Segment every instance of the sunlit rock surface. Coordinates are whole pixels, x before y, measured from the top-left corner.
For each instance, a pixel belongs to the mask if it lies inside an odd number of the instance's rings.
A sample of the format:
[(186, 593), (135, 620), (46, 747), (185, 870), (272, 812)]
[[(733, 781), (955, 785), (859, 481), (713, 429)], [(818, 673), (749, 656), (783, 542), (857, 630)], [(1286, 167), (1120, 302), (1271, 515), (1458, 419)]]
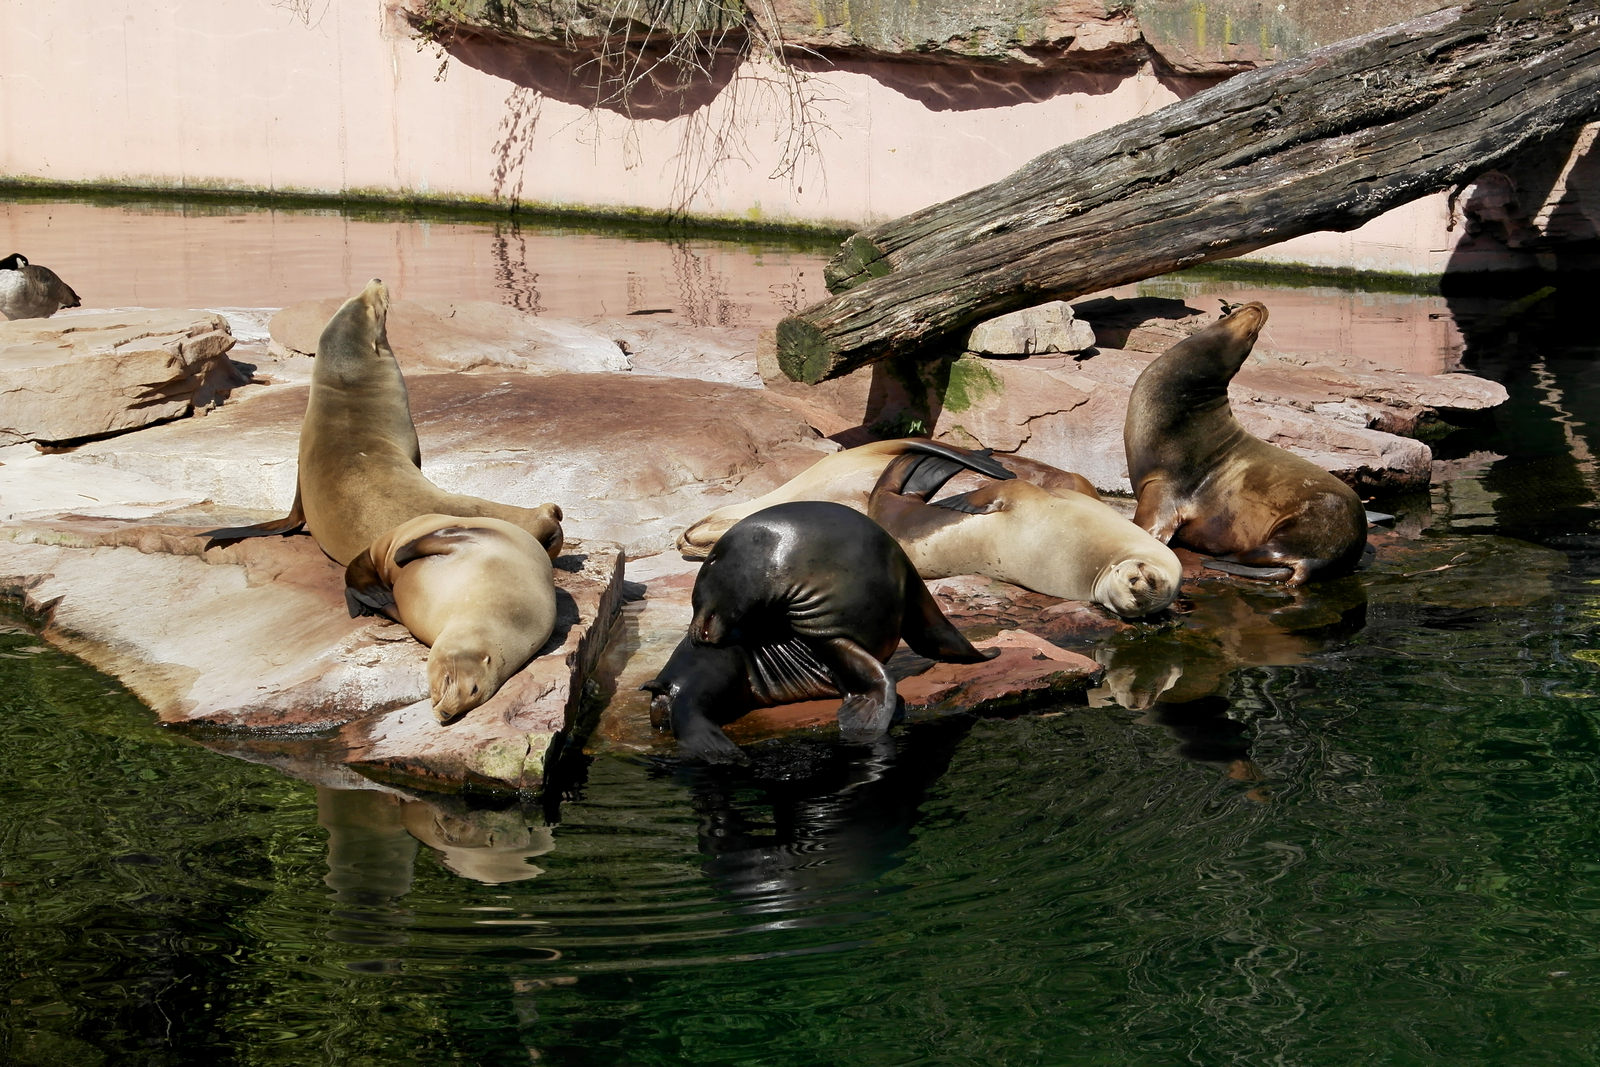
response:
[(235, 345), (227, 321), (220, 315), (200, 311), (135, 309), (127, 311), (61, 315), (46, 319), (0, 320), (0, 445), (24, 441), (59, 443), (127, 431), (186, 414), (194, 406), (202, 407), (244, 380), (225, 354)]

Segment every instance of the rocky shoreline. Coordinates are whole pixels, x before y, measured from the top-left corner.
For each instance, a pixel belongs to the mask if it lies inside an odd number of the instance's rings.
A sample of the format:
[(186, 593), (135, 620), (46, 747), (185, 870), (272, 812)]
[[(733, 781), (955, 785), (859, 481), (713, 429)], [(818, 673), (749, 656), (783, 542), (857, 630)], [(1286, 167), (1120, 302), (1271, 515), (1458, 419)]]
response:
[[(767, 492), (842, 443), (908, 430), (1029, 456), (1088, 475), (1105, 492), (1127, 491), (1119, 438), (1127, 393), (1143, 364), (1193, 326), (1211, 318), (1177, 302), (1087, 301), (1092, 336), (1066, 307), (998, 331), (1013, 340), (974, 343), (986, 351), (923, 368), (876, 368), (815, 388), (777, 378), (758, 331), (693, 329), (633, 320), (551, 321), (487, 303), (394, 303), (389, 336), (407, 379), (427, 476), (448, 490), (525, 504), (555, 500), (565, 509), (569, 546), (557, 562), (560, 617), (549, 647), (487, 704), (446, 728), (428, 710), (424, 648), (393, 622), (345, 615), (341, 571), (305, 536), (259, 539), (207, 551), (198, 530), (282, 515), (293, 495), (297, 441), (316, 336), (338, 297), (268, 313), (120, 309), (0, 324), (0, 443), (0, 587), (46, 638), (121, 680), (166, 723), (186, 727), (213, 745), (325, 785), (380, 782), (433, 792), (537, 792), (553, 757), (583, 745), (670, 754), (671, 739), (652, 730), (640, 685), (683, 633), (695, 566), (672, 550), (677, 531), (717, 506)], [(1240, 420), (1256, 434), (1306, 454), (1366, 491), (1426, 487), (1432, 466), (1427, 445), (1406, 435), (1492, 407), (1506, 396), (1499, 386), (1465, 374), (1409, 375), (1350, 360), (1317, 362), (1269, 352), (1238, 376), (1233, 394)], [(996, 660), (972, 667), (935, 666), (903, 651), (893, 664), (910, 716), (1002, 712), (1082, 697), (1104, 667), (1076, 650), (1129, 625), (1090, 608), (976, 578), (930, 583), (944, 607), (978, 642), (1003, 648)], [(834, 705), (823, 702), (753, 713), (729, 732), (740, 742), (794, 729), (829, 729)]]

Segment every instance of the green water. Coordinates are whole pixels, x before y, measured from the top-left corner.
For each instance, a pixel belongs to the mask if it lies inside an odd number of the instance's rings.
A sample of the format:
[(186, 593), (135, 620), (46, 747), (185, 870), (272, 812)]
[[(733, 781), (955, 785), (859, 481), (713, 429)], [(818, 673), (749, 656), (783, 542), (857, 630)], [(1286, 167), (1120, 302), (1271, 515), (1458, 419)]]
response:
[[(162, 731), (126, 692), (11, 625), (0, 643), (0, 1063), (478, 1064), (1593, 1063), (1600, 1055), (1600, 515), (1600, 374), (1596, 347), (1565, 328), (1585, 310), (1576, 291), (1505, 327), (1470, 331), (1469, 364), (1511, 389), (1512, 402), (1440, 449), (1480, 457), (1424, 498), (1383, 503), (1401, 517), (1370, 571), (1297, 597), (1217, 581), (1193, 589), (1194, 619), (1228, 621), (1147, 635), (1101, 653), (1136, 680), (1174, 668), (1200, 688), (1131, 686), (1096, 701), (1000, 720), (948, 719), (904, 729), (874, 751), (807, 737), (755, 746), (751, 768), (722, 771), (606, 756), (588, 761), (559, 804), (474, 812), (301, 782)], [(492, 880), (424, 829), (417, 819), (490, 834), (505, 849)], [(1467, 320), (1496, 305), (1463, 302)]]

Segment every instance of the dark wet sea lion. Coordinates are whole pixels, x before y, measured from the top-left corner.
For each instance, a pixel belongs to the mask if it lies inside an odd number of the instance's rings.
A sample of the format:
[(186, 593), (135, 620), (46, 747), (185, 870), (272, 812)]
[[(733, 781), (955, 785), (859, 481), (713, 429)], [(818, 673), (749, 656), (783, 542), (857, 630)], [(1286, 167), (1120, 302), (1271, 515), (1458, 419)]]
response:
[(79, 307), (81, 302), (77, 294), (52, 270), (44, 266), (30, 263), (21, 253), (14, 252), (0, 260), (0, 316), (10, 320), (50, 317), (59, 309)]
[(907, 453), (890, 462), (869, 499), (869, 515), (899, 541), (922, 578), (978, 573), (1056, 597), (1095, 602), (1124, 617), (1141, 617), (1167, 608), (1178, 594), (1183, 567), (1171, 549), (1100, 500), (1074, 491), (1051, 491), (1020, 479), (992, 482), (976, 490), (937, 500), (931, 499), (960, 465), (946, 457)]
[(561, 509), (550, 502), (531, 509), (442, 491), (422, 475), (420, 449), (411, 415), (405, 382), (386, 337), (387, 292), (380, 280), (372, 279), (360, 295), (346, 302), (332, 317), (320, 336), (300, 439), (296, 497), (287, 517), (251, 525), (213, 530), (203, 535), (215, 543), (308, 529), (324, 552), (341, 564), (348, 564), (381, 534), (417, 516), (427, 514), (497, 517), (525, 529), (554, 557), (562, 545)]
[(555, 624), (556, 602), (550, 559), (543, 546), (522, 528), (499, 519), (428, 514), (412, 519), (382, 534), (346, 568), (346, 602), (351, 615), (382, 614), (405, 625), (418, 640), (429, 646), (428, 675), (433, 708), (442, 723), (451, 721), (492, 697), (504, 682), (524, 666), (549, 639)]
[(653, 693), (652, 720), (669, 722), (685, 754), (708, 759), (738, 758), (739, 751), (718, 727), (755, 707), (842, 694), (839, 718), (842, 735), (851, 740), (877, 738), (887, 730), (899, 705), (894, 683), (883, 666), (903, 638), (920, 655), (949, 662), (979, 662), (993, 655), (974, 648), (944, 615), (899, 545), (866, 515), (834, 502), (798, 501), (776, 505), (736, 522), (716, 543), (697, 577), (692, 594), (694, 614), (686, 636), (660, 674), (644, 687)]
[(1132, 389), (1124, 430), (1125, 453), (1138, 507), (1133, 521), (1159, 539), (1250, 568), (1274, 568), (1258, 577), (1286, 577), (1290, 585), (1349, 572), (1360, 562), (1366, 542), (1367, 523), (1362, 503), (1350, 487), (1310, 461), (1249, 435), (1233, 417), (1227, 387), (1251, 350), (1268, 314), (1262, 303), (1248, 303), (1172, 347), (1147, 366)]

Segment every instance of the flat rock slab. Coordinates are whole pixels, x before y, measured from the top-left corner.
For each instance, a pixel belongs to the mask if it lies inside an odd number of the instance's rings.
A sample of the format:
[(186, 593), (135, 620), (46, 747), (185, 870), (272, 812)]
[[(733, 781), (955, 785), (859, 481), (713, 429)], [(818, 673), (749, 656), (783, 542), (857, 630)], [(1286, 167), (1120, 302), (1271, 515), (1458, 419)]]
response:
[[(936, 598), (976, 645), (1001, 649), (998, 657), (981, 664), (938, 664), (903, 647), (888, 663), (910, 720), (959, 713), (1001, 715), (1041, 704), (1084, 703), (1086, 690), (1098, 679), (1102, 668), (1090, 658), (1021, 628), (1016, 622), (1031, 622), (1040, 610), (1059, 609), (1062, 616), (1074, 616), (1073, 604), (981, 579), (960, 578), (928, 583)], [(699, 563), (667, 553), (629, 563), (628, 597), (594, 676), (604, 707), (589, 743), (593, 749), (672, 753), (675, 745), (671, 734), (654, 729), (649, 720), (649, 694), (639, 688), (657, 674), (687, 629), (692, 613), (690, 598)], [(794, 730), (836, 730), (837, 698), (758, 708), (724, 728), (731, 739), (742, 744)], [(1061, 623), (1054, 628), (1058, 636), (1069, 629), (1086, 643), (1104, 628), (1127, 626), (1085, 605), (1075, 605), (1086, 610), (1075, 627)], [(1018, 599), (1033, 606), (1017, 609)]]
[[(387, 330), (389, 341), (404, 369), (471, 369), (488, 365), (503, 366), (534, 373), (613, 372), (633, 369), (626, 347), (598, 332), (565, 320), (545, 319), (505, 305), (483, 301), (422, 301), (394, 300), (388, 309)], [(339, 297), (293, 304), (274, 315), (269, 325), (273, 346), (285, 354), (312, 355), (326, 323), (345, 301)]]
[[(507, 369), (496, 372), (409, 374), (408, 390), (428, 478), (446, 490), (532, 507), (549, 500), (562, 505), (569, 537), (617, 542), (633, 556), (671, 548), (680, 529), (727, 502), (762, 495), (834, 449), (806, 424), (763, 392), (715, 383), (628, 374), (570, 374), (543, 376)], [(59, 459), (64, 466), (108, 467), (168, 488), (169, 492), (228, 508), (225, 526), (286, 513), (294, 497), (299, 436), (308, 390), (304, 384), (255, 387), (202, 418), (181, 420), (114, 441), (90, 443)], [(0, 467), (0, 508), (7, 508), (7, 467)]]
[(0, 320), (0, 445), (28, 441), (57, 443), (120, 433), (183, 415), (195, 407), (203, 407), (244, 380), (227, 356), (234, 343), (226, 318), (203, 311), (131, 309), (125, 311), (66, 315), (46, 319)]
[(316, 735), (320, 754), (377, 779), (441, 791), (473, 788), (515, 792), (539, 787), (552, 741), (575, 723), (583, 690), (619, 602), (622, 553), (614, 546), (592, 543), (557, 560), (558, 618), (550, 644), (490, 700), (447, 727), (431, 713), (426, 676), (427, 650), (400, 625), (378, 618), (349, 619), (343, 599), (343, 571), (304, 536), (258, 538), (207, 551), (197, 533), (217, 520), (188, 512), (160, 525), (72, 516), (8, 526), (0, 543), (0, 594), (17, 600), (40, 621), (45, 636), (126, 684), (164, 723), (227, 731), (235, 748), (258, 736), (269, 748), (283, 737)]

